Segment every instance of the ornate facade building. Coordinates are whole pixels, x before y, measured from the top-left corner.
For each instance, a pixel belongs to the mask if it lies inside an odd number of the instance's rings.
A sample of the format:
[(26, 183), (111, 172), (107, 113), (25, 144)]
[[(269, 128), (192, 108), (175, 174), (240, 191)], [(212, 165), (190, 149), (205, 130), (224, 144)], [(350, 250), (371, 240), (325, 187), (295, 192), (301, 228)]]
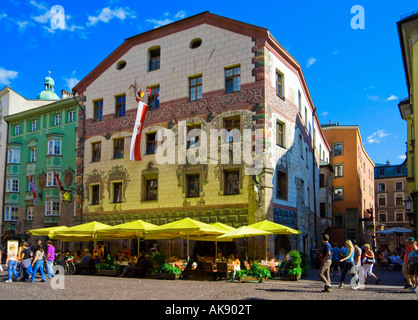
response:
[[(290, 248), (307, 249), (312, 241), (319, 241), (319, 160), (322, 155), (329, 157), (329, 148), (322, 130), (300, 65), (277, 41), (266, 29), (205, 12), (177, 22), (128, 38), (74, 87), (73, 92), (85, 97), (84, 105), (79, 114), (77, 164), (77, 194), (76, 223), (98, 220), (112, 225), (138, 219), (159, 225), (187, 217), (209, 223), (218, 221), (236, 227), (267, 219), (301, 230), (303, 235), (293, 238), (285, 236), (268, 236), (268, 249), (271, 256), (278, 256)], [(137, 109), (136, 92), (141, 89), (147, 92), (142, 100), (149, 105), (141, 140), (142, 161), (129, 161), (129, 151)], [(175, 162), (160, 163), (157, 152), (168, 145), (166, 152), (174, 155)], [(175, 141), (158, 141), (158, 131), (163, 128), (170, 131)], [(249, 252), (264, 251), (264, 245), (249, 240)], [(249, 155), (254, 162), (244, 161)], [(238, 132), (239, 143), (233, 133)]]

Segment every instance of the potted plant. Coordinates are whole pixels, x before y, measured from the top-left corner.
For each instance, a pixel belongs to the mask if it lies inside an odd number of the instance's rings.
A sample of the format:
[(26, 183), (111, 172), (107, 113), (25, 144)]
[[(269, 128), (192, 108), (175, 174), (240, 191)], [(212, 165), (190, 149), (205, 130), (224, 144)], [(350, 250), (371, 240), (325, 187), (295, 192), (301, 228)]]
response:
[(109, 254), (108, 254), (105, 262), (104, 263), (100, 263), (96, 265), (96, 274), (99, 275), (111, 276), (115, 276), (119, 274), (121, 270), (121, 267), (117, 264), (115, 264)]
[(261, 267), (260, 266), (258, 262), (253, 262), (249, 270), (243, 270), (237, 271), (237, 275), (235, 275), (241, 279), (241, 281), (254, 281), (263, 282), (263, 280), (271, 277), (271, 272), (268, 270)]
[(158, 252), (156, 252), (151, 255), (151, 259), (153, 262), (154, 268), (151, 269), (151, 274), (152, 278), (157, 279), (171, 279), (173, 280), (180, 277), (181, 273), (181, 270), (177, 267), (175, 266), (173, 267), (169, 264), (165, 262), (165, 257), (162, 253)]
[(287, 280), (297, 280), (301, 278), (302, 272), (301, 264), (302, 260), (298, 251), (297, 250), (293, 250), (289, 252), (290, 260), (289, 267), (287, 271)]

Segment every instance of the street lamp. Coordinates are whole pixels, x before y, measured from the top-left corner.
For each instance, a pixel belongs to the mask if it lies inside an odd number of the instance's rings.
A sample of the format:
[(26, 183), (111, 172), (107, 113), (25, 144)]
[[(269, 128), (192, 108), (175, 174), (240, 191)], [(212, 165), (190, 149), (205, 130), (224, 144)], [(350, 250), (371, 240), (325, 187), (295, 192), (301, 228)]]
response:
[(415, 213), (413, 212), (411, 212), (412, 200), (408, 198), (409, 199), (403, 200), (405, 209), (406, 210), (406, 214), (409, 220), (409, 224), (413, 227), (415, 226)]

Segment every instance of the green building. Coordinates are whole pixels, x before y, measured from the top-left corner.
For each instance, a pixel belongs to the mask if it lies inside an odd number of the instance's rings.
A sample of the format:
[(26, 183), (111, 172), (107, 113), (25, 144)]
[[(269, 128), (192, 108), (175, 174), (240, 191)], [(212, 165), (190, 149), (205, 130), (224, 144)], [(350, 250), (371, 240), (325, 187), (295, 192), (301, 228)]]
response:
[[(47, 77), (45, 81), (46, 89), (37, 99), (52, 100), (48, 104), (22, 112), (11, 115), (4, 118), (8, 125), (8, 136), (4, 191), (3, 230), (4, 234), (23, 234), (31, 229), (62, 225), (70, 226), (73, 222), (74, 208), (76, 152), (76, 139), (78, 120), (78, 103), (73, 98), (59, 99), (56, 95), (44, 92), (51, 90), (51, 78)], [(32, 181), (36, 189), (36, 201), (30, 181)], [(60, 191), (60, 183), (62, 188), (66, 193)]]

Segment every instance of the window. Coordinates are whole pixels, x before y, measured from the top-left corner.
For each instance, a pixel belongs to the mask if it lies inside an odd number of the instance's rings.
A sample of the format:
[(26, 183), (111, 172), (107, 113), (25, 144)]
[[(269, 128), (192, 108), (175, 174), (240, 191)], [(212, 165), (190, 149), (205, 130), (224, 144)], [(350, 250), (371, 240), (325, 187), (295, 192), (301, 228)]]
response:
[(126, 96), (124, 95), (120, 96), (115, 97), (115, 113), (116, 117), (120, 117), (125, 116), (126, 100)]
[(337, 200), (336, 201), (340, 200), (344, 200), (344, 198), (343, 187), (334, 187), (333, 194), (333, 200)]
[(154, 154), (156, 153), (157, 145), (156, 137), (156, 133), (154, 132), (155, 133), (150, 133), (146, 134), (146, 154)]
[(276, 198), (279, 199), (287, 200), (288, 196), (288, 178), (286, 172), (276, 171)]
[(232, 171), (224, 171), (224, 195), (230, 195), (239, 194), (240, 184), (240, 179), (239, 170), (236, 170)]
[(277, 70), (276, 73), (276, 93), (280, 98), (284, 99), (284, 76), (281, 72)]
[(69, 111), (68, 114), (68, 122), (74, 122), (75, 120), (75, 111)]
[(238, 117), (239, 118), (225, 119), (224, 120), (224, 128), (228, 131), (227, 142), (233, 142), (233, 129), (237, 129), (240, 130), (240, 118)]
[(403, 182), (401, 181), (399, 182), (395, 182), (395, 189), (396, 191), (400, 191), (403, 190)]
[(34, 220), (34, 207), (27, 207), (26, 212), (26, 219), (29, 220)]
[(192, 175), (187, 175), (187, 188), (186, 193), (187, 191), (187, 197), (199, 197), (200, 193), (200, 175), (198, 174), (190, 174)]
[(326, 203), (321, 202), (320, 205), (320, 216), (321, 218), (325, 218), (326, 216)]
[[(58, 186), (58, 183), (56, 178), (54, 172), (47, 172), (47, 182), (46, 186), (49, 187), (54, 187)], [(58, 175), (59, 177), (59, 172)]]
[(92, 162), (97, 162), (101, 161), (101, 142), (94, 142), (96, 143), (92, 143)]
[(404, 220), (404, 212), (398, 211), (396, 213), (395, 211), (395, 216), (396, 222), (403, 222)]
[[(200, 146), (200, 134), (201, 124), (195, 124), (187, 126), (187, 149)], [(194, 130), (196, 131), (191, 131)]]
[(298, 106), (299, 114), (301, 114), (302, 110), (302, 99), (300, 90), (298, 90)]
[(17, 207), (5, 207), (5, 213), (4, 220), (7, 221), (17, 221), (18, 219), (18, 214), (19, 208)]
[(157, 48), (149, 50), (149, 71), (157, 70), (160, 69), (160, 47)]
[(193, 101), (198, 100), (202, 98), (202, 75), (191, 78), (189, 78), (189, 97), (190, 101)]
[(100, 203), (100, 185), (92, 185), (90, 186), (91, 190), (91, 205), (99, 205)]
[(30, 157), (29, 161), (32, 162), (36, 162), (36, 160), (37, 148), (30, 148)]
[(61, 124), (61, 116), (60, 114), (56, 114), (54, 117), (54, 125), (56, 126)]
[(337, 164), (333, 166), (334, 176), (334, 178), (342, 177), (344, 176), (343, 165), (344, 164)]
[(378, 206), (386, 206), (386, 196), (379, 196), (378, 199)]
[(113, 185), (113, 203), (122, 203), (122, 182), (114, 182)]
[(279, 121), (276, 124), (276, 144), (282, 147), (284, 147), (284, 132), (285, 124)]
[(379, 212), (378, 215), (379, 222), (387, 222), (387, 213), (385, 212)]
[(343, 228), (344, 226), (344, 215), (338, 214), (340, 215), (334, 215), (334, 227), (337, 228)]
[(37, 129), (37, 120), (33, 120), (31, 124), (31, 131), (36, 131)]
[(385, 192), (386, 190), (386, 183), (378, 183), (378, 192)]
[(59, 140), (52, 140), (48, 141), (48, 150), (47, 154), (50, 155), (61, 155), (61, 141)]
[(320, 188), (324, 188), (325, 186), (325, 176), (324, 174), (320, 174), (319, 178), (320, 184)]
[(20, 163), (20, 150), (14, 149), (10, 150), (8, 150), (8, 159), (7, 163), (16, 163), (16, 164)]
[(20, 125), (15, 125), (15, 128), (14, 129), (15, 135), (20, 135)]
[(159, 97), (160, 86), (153, 86), (148, 88), (148, 105), (150, 109), (160, 108), (159, 107)]
[(93, 102), (94, 104), (94, 110), (93, 119), (96, 121), (101, 121), (103, 118), (103, 100), (98, 100)]
[(338, 156), (343, 155), (343, 143), (337, 143), (333, 144), (333, 156)]
[(403, 196), (401, 195), (396, 195), (395, 198), (395, 205), (398, 206), (404, 206), (403, 200)]
[(113, 139), (113, 159), (118, 159), (123, 158), (124, 148), (124, 138)]
[(59, 216), (60, 214), (60, 204), (62, 204), (58, 201), (46, 201), (45, 212), (45, 216)]
[(19, 192), (19, 181), (18, 179), (10, 178), (12, 179), (7, 179), (6, 184), (6, 192)]
[(240, 77), (240, 66), (235, 67), (225, 68), (225, 84), (226, 92), (229, 93), (240, 91), (241, 80)]
[(149, 201), (152, 200), (158, 200), (158, 180), (156, 179), (147, 179), (146, 181), (145, 179), (146, 189), (145, 200)]

